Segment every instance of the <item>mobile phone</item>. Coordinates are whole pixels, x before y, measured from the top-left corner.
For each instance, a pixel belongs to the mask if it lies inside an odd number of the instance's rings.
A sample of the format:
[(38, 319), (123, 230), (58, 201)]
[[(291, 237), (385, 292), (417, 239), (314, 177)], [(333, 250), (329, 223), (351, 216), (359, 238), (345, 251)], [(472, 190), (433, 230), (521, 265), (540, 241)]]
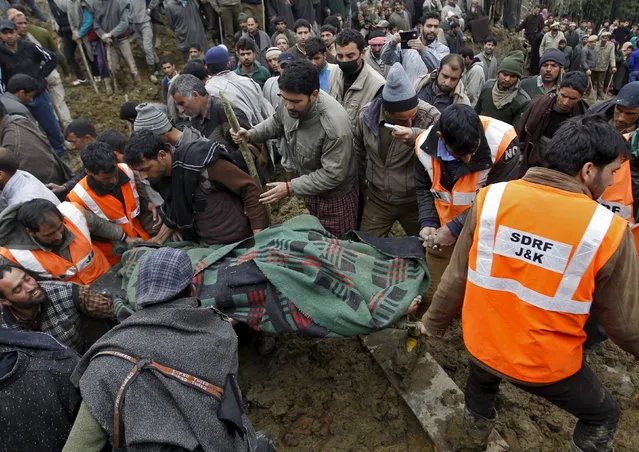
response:
[(415, 29), (410, 31), (402, 32), (398, 33), (400, 34), (400, 41), (401, 49), (408, 49), (408, 41), (410, 40), (417, 39), (418, 37), (418, 33)]
[(386, 123), (382, 124), (387, 128), (393, 130), (393, 131), (397, 131), (398, 130), (397, 126), (390, 124)]

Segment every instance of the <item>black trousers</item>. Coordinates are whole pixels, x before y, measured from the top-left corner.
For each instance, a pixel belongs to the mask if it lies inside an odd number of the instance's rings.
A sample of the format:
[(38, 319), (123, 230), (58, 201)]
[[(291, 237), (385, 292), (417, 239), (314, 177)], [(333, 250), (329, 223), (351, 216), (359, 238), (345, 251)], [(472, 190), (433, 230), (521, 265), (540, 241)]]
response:
[[(612, 450), (612, 444), (621, 412), (617, 403), (603, 386), (594, 373), (585, 363), (576, 374), (558, 382), (547, 385), (532, 386), (515, 384), (520, 389), (544, 398), (550, 402), (577, 417), (578, 421), (573, 433), (573, 442), (585, 452), (604, 452)], [(496, 398), (502, 379), (495, 375), (485, 370), (471, 360), (469, 368), (470, 372), (467, 383), (465, 398), (466, 408), (472, 412), (486, 418), (492, 418)]]
[(79, 64), (75, 58), (75, 53), (77, 45), (73, 39), (71, 30), (59, 33), (62, 39), (63, 50), (65, 58), (70, 65), (75, 74), (78, 79), (84, 79), (84, 74)]

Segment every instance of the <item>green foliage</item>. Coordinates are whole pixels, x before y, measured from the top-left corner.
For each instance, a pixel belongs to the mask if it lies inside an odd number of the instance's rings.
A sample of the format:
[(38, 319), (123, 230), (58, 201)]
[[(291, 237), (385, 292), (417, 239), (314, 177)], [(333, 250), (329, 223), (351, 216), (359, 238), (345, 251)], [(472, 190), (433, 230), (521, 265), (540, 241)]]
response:
[(599, 0), (551, 0), (548, 5), (549, 10), (560, 16), (567, 16), (574, 20), (585, 19), (593, 20), (597, 24), (601, 24), (605, 19), (626, 18), (636, 22), (639, 9), (639, 0), (614, 0), (611, 2), (606, 2)]

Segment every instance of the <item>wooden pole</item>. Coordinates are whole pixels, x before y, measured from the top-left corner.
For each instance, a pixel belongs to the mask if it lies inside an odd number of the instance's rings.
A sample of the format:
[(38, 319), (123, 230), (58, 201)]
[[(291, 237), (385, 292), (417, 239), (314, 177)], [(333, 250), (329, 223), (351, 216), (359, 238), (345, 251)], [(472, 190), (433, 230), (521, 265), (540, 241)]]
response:
[(99, 94), (99, 90), (95, 81), (95, 80), (92, 75), (92, 71), (91, 70), (84, 50), (84, 46), (82, 40), (77, 38), (76, 43), (80, 51), (81, 56), (88, 76), (91, 82), (96, 93), (97, 94)]
[[(239, 143), (240, 150), (246, 163), (250, 175), (261, 188), (262, 184), (259, 178), (252, 154), (245, 142)], [(240, 125), (230, 103), (223, 93), (220, 91), (220, 97), (224, 110), (229, 122), (231, 129), (235, 132), (239, 131)]]

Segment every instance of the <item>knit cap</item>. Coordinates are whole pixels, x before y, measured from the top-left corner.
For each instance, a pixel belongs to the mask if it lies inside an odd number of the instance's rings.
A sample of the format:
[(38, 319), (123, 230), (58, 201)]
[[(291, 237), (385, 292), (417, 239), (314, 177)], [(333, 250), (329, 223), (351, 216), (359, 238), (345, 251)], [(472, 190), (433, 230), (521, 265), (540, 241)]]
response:
[(157, 250), (147, 252), (140, 261), (136, 287), (136, 307), (142, 307), (157, 304), (173, 300), (179, 294), (192, 282), (193, 272), (191, 261), (185, 251), (168, 247), (164, 247)]
[(229, 54), (227, 49), (219, 45), (211, 48), (206, 52), (204, 60), (205, 60), (205, 64), (216, 64), (225, 63), (229, 61)]
[(508, 72), (516, 75), (521, 78), (523, 74), (524, 59), (524, 55), (522, 51), (518, 50), (513, 50), (506, 54), (503, 61), (499, 67), (498, 72)]
[(170, 131), (173, 127), (167, 115), (159, 110), (150, 103), (143, 103), (136, 106), (137, 116), (134, 123), (134, 131), (144, 130), (148, 130), (157, 135), (161, 135)]
[(544, 64), (545, 62), (550, 61), (554, 62), (563, 67), (565, 63), (565, 54), (561, 51), (557, 49), (549, 49), (544, 52), (540, 59), (540, 66)]
[(400, 62), (396, 62), (391, 68), (388, 73), (385, 86), (382, 91), (382, 96), (383, 106), (385, 110), (391, 113), (408, 111), (414, 108), (418, 105), (418, 98), (414, 87), (404, 70)]
[(249, 16), (245, 13), (240, 13), (238, 16), (238, 22), (243, 22), (247, 20)]

